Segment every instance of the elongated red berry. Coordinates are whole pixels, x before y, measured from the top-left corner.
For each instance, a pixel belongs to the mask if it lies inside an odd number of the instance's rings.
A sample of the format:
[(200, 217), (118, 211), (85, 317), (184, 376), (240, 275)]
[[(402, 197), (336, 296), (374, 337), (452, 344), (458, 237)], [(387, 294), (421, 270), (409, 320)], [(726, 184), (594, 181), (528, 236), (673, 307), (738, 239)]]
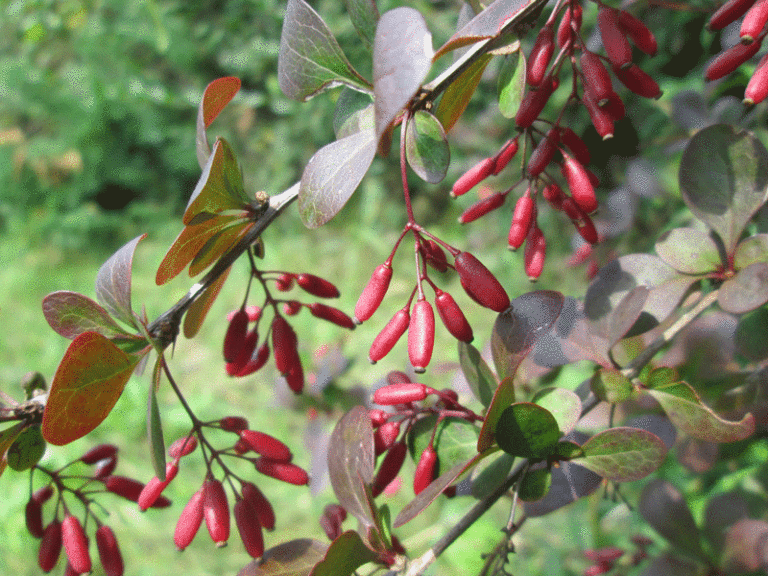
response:
[(324, 279), (314, 275), (306, 273), (302, 273), (295, 277), (296, 283), (305, 291), (315, 296), (325, 298), (336, 298), (340, 296), (340, 293), (336, 286), (330, 282)]
[(355, 328), (355, 324), (349, 316), (340, 310), (336, 308), (320, 303), (312, 303), (308, 307), (312, 315), (320, 319), (328, 321), (341, 327), (346, 328), (351, 330)]
[(294, 364), (290, 367), (288, 371), (284, 376), (289, 389), (297, 395), (302, 393), (305, 382), (303, 368), (299, 358), (296, 356)]
[(473, 331), (461, 309), (450, 294), (436, 288), (435, 306), (442, 321), (446, 328), (453, 337), (462, 342), (471, 342), (473, 339)]
[(180, 515), (175, 528), (174, 537), (174, 543), (179, 550), (184, 550), (193, 540), (203, 520), (204, 512), (204, 495), (203, 488), (193, 494)]
[(309, 481), (308, 473), (298, 466), (290, 463), (274, 461), (264, 457), (255, 459), (254, 464), (257, 471), (273, 478), (295, 485), (307, 485)]
[(267, 342), (263, 342), (262, 344), (247, 363), (234, 375), (238, 377), (243, 377), (251, 374), (257, 371), (265, 365), (269, 358), (270, 353), (270, 349)]
[(554, 28), (550, 23), (541, 28), (534, 43), (528, 58), (526, 72), (526, 80), (529, 85), (534, 86), (539, 86), (544, 78), (555, 48), (554, 39)]
[(524, 194), (517, 200), (514, 211), (508, 235), (508, 244), (510, 249), (515, 250), (521, 246), (525, 240), (532, 221), (535, 207), (535, 202), (531, 196), (531, 190), (529, 187)]
[(25, 516), (26, 526), (30, 534), (35, 538), (42, 538), (44, 531), (42, 513), (42, 504), (38, 502), (33, 498), (30, 498), (25, 507)]
[(133, 479), (117, 475), (113, 475), (106, 478), (104, 481), (105, 486), (107, 490), (131, 501), (136, 502), (145, 484)]
[(287, 316), (294, 316), (298, 314), (302, 309), (302, 303), (296, 300), (288, 300), (283, 305), (283, 313)]
[(273, 319), (272, 326), (272, 339), (274, 356), (277, 369), (282, 374), (286, 374), (295, 361), (298, 357), (296, 333), (287, 321), (283, 317), (278, 315)]
[(582, 165), (586, 166), (590, 163), (591, 155), (589, 150), (586, 144), (581, 137), (576, 134), (570, 127), (560, 127), (560, 141)]
[(598, 11), (598, 15), (597, 20), (602, 41), (608, 57), (612, 64), (621, 68), (629, 66), (632, 62), (632, 50), (625, 33), (621, 28), (619, 24), (619, 11), (605, 5), (601, 5)]
[(623, 69), (614, 67), (613, 70), (619, 80), (629, 89), (633, 92), (645, 98), (657, 99), (661, 97), (662, 92), (657, 82), (649, 75), (636, 65), (632, 65)]
[(373, 481), (372, 488), (372, 492), (374, 497), (381, 493), (395, 478), (402, 467), (407, 451), (407, 446), (403, 440), (391, 446), (383, 460)]
[(244, 308), (240, 308), (233, 316), (230, 322), (224, 338), (224, 359), (228, 362), (234, 362), (237, 358), (240, 351), (244, 343), (248, 326), (248, 315)]
[(556, 127), (549, 130), (545, 137), (540, 141), (530, 156), (527, 167), (527, 173), (530, 178), (537, 178), (546, 168), (552, 160), (556, 151), (559, 140), (559, 131)]
[(390, 384), (410, 383), (412, 380), (404, 371), (394, 370), (387, 373), (386, 378), (386, 383), (392, 385)]
[(626, 110), (624, 104), (621, 98), (614, 91), (609, 97), (607, 101), (600, 108), (615, 122), (626, 116)]
[(554, 91), (555, 87), (551, 73), (541, 83), (538, 89), (531, 89), (527, 91), (521, 103), (515, 118), (515, 122), (518, 127), (523, 128), (530, 127), (540, 114)]
[(431, 389), (425, 385), (418, 383), (407, 382), (387, 385), (380, 388), (375, 391), (373, 397), (374, 403), (381, 405), (387, 405), (406, 404), (412, 402), (425, 400)]
[(519, 149), (518, 139), (517, 137), (506, 142), (494, 158), (495, 163), (492, 175), (497, 175), (503, 170), (514, 157)]
[(76, 573), (81, 574), (90, 572), (92, 566), (88, 548), (88, 541), (84, 530), (78, 518), (69, 514), (63, 521), (61, 527), (61, 533), (62, 543), (68, 559), (72, 567)]
[(705, 71), (705, 76), (707, 80), (715, 80), (728, 75), (756, 54), (760, 48), (761, 40), (757, 40), (749, 44), (737, 44), (718, 55), (707, 67)]
[(247, 429), (249, 425), (248, 421), (245, 417), (239, 416), (227, 416), (219, 420), (219, 425), (222, 430), (239, 434), (243, 430)]
[(388, 421), (375, 430), (374, 435), (374, 445), (375, 455), (377, 456), (387, 450), (396, 442), (400, 429), (400, 421)]
[(275, 525), (275, 514), (272, 506), (260, 490), (253, 484), (245, 481), (242, 485), (242, 497), (250, 503), (259, 519), (261, 526), (267, 530), (273, 530)]
[(734, 22), (748, 11), (751, 6), (755, 4), (755, 0), (728, 0), (719, 8), (712, 15), (706, 27), (711, 30), (719, 30)]
[(459, 223), (464, 224), (472, 222), (494, 210), (502, 206), (506, 198), (506, 194), (501, 192), (497, 192), (480, 200), (466, 209), (458, 218)]
[(103, 479), (111, 475), (115, 470), (117, 463), (117, 455), (98, 461), (94, 466), (92, 477), (96, 479)]
[(198, 444), (197, 436), (193, 435), (192, 436), (179, 438), (171, 444), (168, 450), (169, 456), (174, 459), (180, 458), (190, 454), (195, 450)]
[(385, 357), (408, 328), (410, 320), (410, 315), (408, 310), (404, 308), (398, 311), (388, 323), (375, 338), (369, 351), (369, 359), (373, 364)]
[(750, 43), (759, 37), (768, 22), (768, 0), (758, 0), (747, 12), (742, 22), (740, 33), (742, 43)]
[(41, 505), (48, 501), (52, 497), (54, 493), (53, 487), (49, 484), (38, 489), (32, 494), (31, 499)]
[(557, 42), (559, 47), (563, 48), (567, 43), (571, 41), (574, 35), (574, 29), (577, 33), (581, 30), (583, 13), (581, 3), (571, 3), (566, 9), (558, 27), (557, 34)]
[(241, 539), (248, 554), (254, 558), (260, 558), (264, 552), (264, 544), (262, 530), (258, 517), (255, 511), (248, 501), (237, 496), (233, 509), (236, 524)]
[(368, 283), (361, 294), (356, 304), (354, 311), (354, 316), (357, 323), (361, 323), (369, 319), (375, 312), (378, 308), (387, 292), (392, 276), (392, 268), (387, 262), (376, 267)]
[(425, 300), (418, 300), (414, 305), (409, 324), (408, 333), (408, 349), (409, 359), (414, 368), (414, 372), (423, 373), (430, 362), (433, 350), (435, 331), (435, 322), (433, 309), (431, 304)]
[(94, 464), (100, 460), (111, 457), (116, 455), (118, 450), (117, 446), (110, 444), (100, 444), (88, 450), (88, 451), (80, 457), (80, 461), (86, 464)]
[(594, 224), (589, 216), (583, 212), (572, 198), (566, 198), (563, 202), (562, 206), (564, 211), (572, 221), (578, 232), (588, 243), (593, 244), (598, 243), (598, 235)]
[(627, 35), (632, 42), (643, 52), (651, 56), (655, 55), (657, 51), (657, 42), (651, 30), (639, 19), (630, 13), (625, 11), (620, 11), (618, 19), (619, 26)]
[(427, 263), (437, 271), (443, 273), (448, 269), (447, 260), (444, 250), (442, 248), (437, 242), (430, 238), (425, 241), (421, 242), (421, 251)]
[(585, 91), (583, 98), (583, 102), (586, 108), (596, 130), (603, 140), (611, 139), (614, 134), (614, 124), (615, 120), (607, 109), (599, 106), (592, 95), (589, 91)]
[(123, 576), (124, 572), (124, 564), (120, 550), (114, 533), (108, 525), (101, 525), (96, 532), (95, 537), (100, 560), (105, 572), (106, 576)]
[[(562, 210), (562, 204), (565, 198), (565, 196), (561, 188), (556, 183), (551, 183), (542, 189), (542, 196), (555, 210)], [(527, 234), (527, 228), (526, 230), (526, 236)]]
[(458, 178), (452, 187), (451, 196), (456, 197), (464, 194), (490, 175), (491, 175), (495, 167), (495, 159), (493, 157), (483, 159)]
[(58, 560), (62, 546), (61, 523), (56, 517), (46, 527), (42, 536), (38, 556), (38, 563), (42, 571), (48, 573), (54, 568)]
[(241, 430), (240, 436), (251, 448), (255, 452), (276, 461), (286, 462), (290, 462), (292, 458), (292, 454), (289, 448), (281, 441), (267, 434), (258, 431), (248, 430)]
[(501, 312), (507, 309), (510, 303), (509, 296), (493, 274), (476, 258), (468, 252), (461, 252), (454, 258), (454, 265), (460, 279), (462, 286), (470, 297), (480, 304), (497, 312)]
[(437, 454), (430, 444), (422, 453), (416, 466), (413, 486), (415, 495), (419, 494), (434, 480), (437, 467)]
[(248, 331), (246, 335), (242, 346), (234, 362), (234, 364), (238, 366), (238, 372), (249, 362), (258, 344), (258, 329), (255, 327)]
[(595, 53), (585, 50), (580, 58), (581, 70), (583, 75), (585, 91), (589, 92), (597, 104), (601, 104), (608, 99), (613, 90), (612, 82), (608, 71), (602, 62), (601, 58)]
[(766, 54), (760, 60), (745, 90), (744, 101), (745, 104), (755, 104), (763, 101), (768, 95), (768, 54)]
[(203, 485), (203, 515), (212, 541), (219, 547), (226, 545), (230, 531), (230, 514), (226, 494), (220, 480), (208, 478)]
[(166, 464), (166, 480), (161, 480), (156, 476), (151, 479), (143, 488), (137, 500), (137, 504), (142, 511), (146, 511), (150, 507), (156, 502), (162, 492), (178, 473), (178, 464), (174, 461)]
[(546, 242), (543, 234), (539, 227), (534, 225), (531, 230), (527, 239), (524, 256), (524, 265), (526, 273), (530, 281), (536, 281), (542, 273), (546, 254)]
[(590, 214), (596, 210), (598, 205), (593, 186), (584, 167), (574, 158), (563, 153), (564, 161), (562, 167), (562, 172), (567, 182), (573, 198), (576, 203), (586, 214)]

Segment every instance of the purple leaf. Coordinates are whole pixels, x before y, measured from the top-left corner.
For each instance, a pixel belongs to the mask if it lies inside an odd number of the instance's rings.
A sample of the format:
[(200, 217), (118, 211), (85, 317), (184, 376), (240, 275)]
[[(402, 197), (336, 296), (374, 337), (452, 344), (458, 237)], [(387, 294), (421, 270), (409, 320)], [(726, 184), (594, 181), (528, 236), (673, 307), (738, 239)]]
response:
[(735, 492), (726, 492), (708, 498), (704, 516), (703, 534), (710, 542), (715, 550), (720, 551), (725, 541), (727, 529), (738, 521), (749, 517), (749, 508), (744, 498)]
[(497, 380), (477, 349), (469, 343), (459, 341), (458, 346), (459, 359), (463, 375), (466, 379), (469, 386), (476, 398), (486, 407), (490, 404), (498, 384)]
[(51, 327), (59, 334), (69, 339), (73, 339), (80, 334), (87, 331), (97, 332), (108, 338), (123, 337), (129, 335), (126, 331), (116, 324), (106, 310), (93, 300), (79, 293), (67, 291), (59, 291), (47, 295), (43, 300), (42, 305), (44, 316)]
[(592, 391), (599, 400), (608, 402), (614, 404), (628, 400), (632, 395), (634, 388), (630, 380), (618, 370), (612, 368), (604, 367), (595, 372), (590, 381), (590, 387)]
[(574, 464), (578, 464), (610, 480), (618, 482), (628, 482), (643, 478), (657, 469), (666, 457), (667, 449), (662, 440), (653, 434), (641, 429), (625, 427), (614, 427), (599, 433), (582, 445), (583, 456), (570, 460)]
[(131, 298), (131, 272), (133, 255), (138, 244), (147, 234), (143, 234), (130, 241), (113, 254), (99, 269), (96, 280), (96, 297), (111, 315), (131, 326), (137, 327), (137, 322), (132, 311)]
[(673, 555), (670, 553), (666, 553), (653, 559), (640, 576), (698, 576), (700, 573), (699, 566), (696, 564)]
[(768, 301), (768, 262), (756, 262), (737, 272), (735, 276), (723, 283), (718, 294), (718, 303), (725, 311), (737, 314), (742, 314), (756, 309)]
[(641, 314), (648, 297), (650, 290), (645, 286), (637, 286), (626, 295), (611, 312), (606, 319), (607, 327), (606, 337), (609, 349), (621, 340), (630, 330), (637, 321)]
[(561, 462), (560, 467), (551, 469), (552, 480), (550, 488), (545, 497), (535, 502), (525, 502), (524, 507), (526, 516), (533, 517), (543, 516), (594, 492), (603, 482), (602, 478), (598, 475), (585, 468), (565, 462)]
[(377, 141), (397, 115), (416, 93), (430, 69), (433, 54), (432, 39), (423, 17), (417, 10), (407, 7), (401, 7), (387, 12), (381, 16), (376, 31), (373, 56), (373, 69), (375, 104), (375, 124)]
[(735, 269), (739, 270), (757, 262), (768, 262), (768, 234), (756, 234), (746, 238), (738, 244), (734, 256), (734, 260), (733, 264)]
[(763, 573), (768, 563), (768, 522), (763, 520), (743, 519), (731, 526), (727, 533), (723, 553), (723, 563), (727, 572), (733, 574), (737, 573), (752, 572), (762, 569)]

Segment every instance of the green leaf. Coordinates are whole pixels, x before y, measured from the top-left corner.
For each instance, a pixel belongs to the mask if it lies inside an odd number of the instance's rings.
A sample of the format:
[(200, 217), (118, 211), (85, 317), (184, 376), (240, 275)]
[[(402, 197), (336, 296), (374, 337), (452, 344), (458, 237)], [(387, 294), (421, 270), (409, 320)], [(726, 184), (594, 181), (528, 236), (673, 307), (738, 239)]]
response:
[(755, 263), (762, 262), (768, 262), (768, 234), (757, 234), (746, 238), (738, 244), (735, 252), (733, 265), (735, 269), (739, 270)]
[[(444, 470), (452, 467), (459, 462), (465, 462), (477, 454), (476, 446), (479, 432), (477, 426), (460, 418), (449, 417), (443, 419), (438, 426), (435, 433), (433, 446), (438, 456), (439, 469)], [(437, 415), (433, 415), (420, 419), (414, 424), (408, 437), (408, 444), (411, 457), (416, 462), (429, 444), (437, 419)]]
[(374, 113), (373, 102), (370, 95), (358, 92), (349, 88), (344, 87), (341, 92), (335, 106), (334, 112), (333, 123), (334, 132), (337, 140), (366, 129), (373, 129)]
[(511, 455), (534, 459), (545, 458), (550, 455), (561, 435), (556, 419), (549, 411), (535, 404), (529, 403), (516, 403), (504, 410), (501, 415), (496, 426), (495, 437), (500, 448)]
[(356, 72), (344, 54), (333, 34), (318, 13), (305, 0), (288, 0), (282, 29), (278, 59), (278, 79), (281, 90), (288, 97), (297, 100), (306, 101), (324, 90), (344, 84), (365, 92), (371, 85)]
[(239, 78), (233, 77), (223, 77), (210, 82), (204, 92), (203, 97), (198, 108), (196, 131), (196, 152), (199, 164), (201, 168), (205, 166), (210, 155), (210, 148), (208, 143), (206, 130), (223, 109), (234, 97), (239, 90), (241, 85)]
[(101, 334), (94, 332), (84, 332), (72, 341), (56, 371), (48, 397), (42, 423), (43, 437), (53, 445), (64, 445), (89, 433), (103, 421), (115, 405), (125, 386), (141, 357), (127, 355)]
[(713, 442), (732, 442), (742, 440), (754, 434), (755, 425), (754, 418), (751, 413), (746, 414), (739, 423), (725, 420), (716, 415), (709, 407), (704, 404), (696, 392), (686, 383), (681, 381), (664, 385), (660, 385), (648, 390), (649, 394), (658, 401), (674, 425), (697, 438)]
[(353, 134), (324, 146), (312, 157), (305, 168), (301, 180), (298, 199), (298, 207), (302, 220), (307, 227), (314, 228), (323, 225), (335, 216), (343, 207), (357, 188), (368, 169), (376, 152), (376, 144), (373, 130), (369, 129)]
[(618, 370), (609, 368), (600, 368), (592, 377), (590, 381), (590, 387), (592, 391), (599, 400), (608, 402), (614, 404), (623, 402), (631, 398), (634, 388), (630, 380)]
[(655, 246), (656, 251), (662, 260), (679, 272), (689, 274), (705, 274), (715, 271), (721, 267), (722, 263), (717, 244), (706, 232), (690, 228), (676, 228), (664, 233), (657, 242)]
[(128, 333), (116, 323), (105, 309), (93, 300), (79, 293), (67, 291), (58, 291), (47, 295), (43, 300), (42, 307), (45, 318), (54, 331), (68, 339), (72, 339), (84, 332), (89, 331), (99, 332), (107, 338), (111, 338), (128, 335)]
[(645, 384), (646, 387), (651, 389), (660, 388), (674, 384), (680, 381), (679, 375), (676, 369), (668, 367), (659, 367), (653, 369), (649, 375)]
[(458, 346), (459, 359), (462, 371), (474, 395), (485, 407), (489, 406), (493, 398), (494, 393), (498, 385), (497, 381), (491, 370), (481, 356), (479, 351), (470, 343), (459, 341)]
[(531, 502), (539, 500), (547, 494), (551, 486), (552, 480), (551, 474), (549, 468), (531, 469), (522, 477), (518, 491), (518, 497), (524, 502)]
[(727, 254), (732, 254), (746, 224), (752, 216), (768, 199), (768, 152), (759, 140), (751, 133), (733, 126), (721, 124), (702, 129), (691, 139), (683, 154), (680, 166), (680, 186), (683, 199), (696, 217), (703, 221), (719, 235), (725, 246)]
[(507, 377), (502, 380), (496, 389), (485, 417), (477, 444), (477, 452), (483, 452), (492, 447), (495, 441), (495, 432), (497, 423), (503, 411), (509, 407), (515, 400), (515, 391), (513, 377)]
[(357, 568), (376, 559), (377, 555), (369, 549), (365, 545), (357, 532), (351, 530), (345, 532), (332, 542), (323, 559), (310, 571), (310, 576), (347, 576), (353, 574)]
[(505, 58), (498, 76), (498, 86), (497, 86), (499, 110), (504, 117), (511, 119), (515, 117), (524, 96), (525, 92), (527, 62), (523, 51), (518, 49), (515, 53), (509, 54)]
[(581, 401), (575, 393), (566, 389), (550, 387), (542, 389), (536, 392), (531, 401), (535, 404), (549, 411), (554, 417), (562, 434), (567, 435), (573, 430), (581, 415), (582, 406)]
[(99, 269), (96, 280), (96, 297), (108, 312), (114, 317), (131, 326), (137, 326), (132, 309), (131, 298), (131, 280), (132, 262), (135, 250), (139, 242), (147, 236), (142, 234), (127, 243), (111, 256)]
[(758, 262), (738, 271), (735, 276), (723, 283), (718, 294), (718, 304), (727, 312), (735, 314), (742, 314), (754, 310), (768, 302), (768, 262)]
[(296, 539), (276, 546), (265, 551), (261, 559), (253, 560), (240, 571), (237, 576), (307, 576), (316, 564), (322, 560), (325, 553), (328, 548), (327, 544), (311, 539)]
[(46, 443), (41, 433), (40, 425), (31, 425), (23, 430), (15, 439), (8, 449), (5, 458), (9, 467), (16, 471), (23, 471), (28, 469), (37, 464), (44, 454), (46, 447)]
[(471, 492), (473, 497), (477, 499), (483, 499), (504, 482), (509, 474), (516, 457), (499, 450), (498, 457), (473, 476), (471, 487)]
[(438, 103), (435, 115), (444, 128), (445, 132), (449, 132), (464, 112), (476, 90), (487, 66), (492, 59), (492, 55), (486, 54), (477, 59), (456, 79), (448, 87)]
[(163, 356), (159, 354), (153, 370), (152, 380), (149, 387), (147, 418), (147, 431), (148, 435), (151, 459), (156, 476), (163, 482), (166, 477), (166, 471), (165, 448), (161, 418), (156, 395), (156, 392), (159, 387), (162, 373), (162, 364), (164, 361)]
[(735, 340), (737, 351), (750, 361), (757, 362), (768, 358), (768, 307), (764, 306), (741, 317), (737, 326), (735, 336)]
[(580, 465), (610, 480), (618, 482), (627, 482), (641, 479), (659, 468), (666, 455), (668, 449), (659, 437), (645, 430), (626, 427), (615, 427), (598, 433), (581, 446), (583, 456), (572, 459), (571, 463)]
[(20, 422), (8, 428), (7, 428), (0, 432), (0, 475), (1, 477), (8, 463), (6, 458), (8, 449), (26, 426), (24, 422)]
[(406, 157), (409, 164), (416, 174), (425, 181), (434, 184), (441, 182), (445, 177), (450, 161), (450, 151), (445, 132), (438, 119), (428, 112), (420, 110), (409, 120), (406, 130)]
[(359, 36), (368, 49), (372, 50), (379, 14), (378, 9), (374, 0), (343, 0), (353, 24)]

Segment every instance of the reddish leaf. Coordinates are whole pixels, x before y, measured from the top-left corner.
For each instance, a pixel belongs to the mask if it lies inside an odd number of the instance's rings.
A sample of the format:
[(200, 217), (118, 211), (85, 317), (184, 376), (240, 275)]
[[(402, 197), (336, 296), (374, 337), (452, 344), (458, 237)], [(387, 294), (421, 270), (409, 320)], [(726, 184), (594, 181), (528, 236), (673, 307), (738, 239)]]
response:
[(67, 350), (55, 374), (50, 390), (43, 418), (42, 428), (44, 439), (55, 445), (64, 445), (86, 435), (100, 424), (113, 408), (140, 358), (125, 354), (106, 338), (95, 332), (85, 332), (74, 339)]
[(217, 297), (231, 270), (231, 266), (221, 274), (218, 279), (205, 290), (195, 301), (189, 308), (185, 315), (183, 327), (183, 332), (186, 338), (193, 338), (197, 333), (213, 303)]
[(206, 134), (206, 129), (232, 99), (240, 88), (241, 83), (238, 77), (223, 77), (213, 81), (206, 87), (198, 110), (196, 144), (197, 157), (201, 168), (207, 163), (210, 152)]
[(192, 259), (189, 269), (189, 274), (192, 278), (210, 266), (233, 247), (254, 225), (249, 219), (238, 219), (224, 227), (208, 240)]
[(490, 55), (484, 55), (471, 64), (456, 80), (449, 85), (438, 105), (435, 114), (446, 133), (452, 129), (465, 110), (477, 88), (485, 70), (492, 58)]
[(332, 576), (348, 574), (353, 574), (356, 569), (364, 564), (375, 560), (378, 556), (366, 546), (357, 532), (351, 530), (343, 533), (333, 541), (327, 550), (323, 559), (317, 563), (310, 573), (310, 576)]
[(147, 234), (143, 234), (128, 242), (110, 257), (99, 269), (96, 280), (96, 297), (108, 312), (114, 317), (131, 326), (137, 326), (132, 310), (131, 299), (131, 275), (133, 255), (138, 244)]
[(581, 465), (604, 477), (617, 482), (627, 482), (641, 479), (659, 468), (666, 455), (667, 449), (664, 443), (655, 435), (645, 430), (625, 427), (616, 427), (603, 431), (592, 437), (582, 445), (583, 456), (570, 460), (574, 464)]
[(106, 310), (93, 300), (79, 293), (67, 291), (58, 291), (47, 295), (43, 300), (42, 304), (44, 316), (51, 327), (59, 334), (71, 340), (85, 331), (95, 331), (108, 338), (119, 337), (129, 335), (124, 329), (117, 325)]
[(298, 539), (280, 544), (266, 551), (260, 560), (253, 560), (238, 572), (238, 576), (271, 576), (308, 575), (316, 564), (321, 561), (329, 545), (310, 539)]
[(737, 314), (742, 314), (756, 309), (763, 305), (768, 299), (768, 262), (756, 262), (737, 272), (735, 276), (724, 283), (718, 294), (718, 303), (725, 311)]
[(584, 468), (563, 461), (558, 468), (552, 467), (551, 472), (551, 486), (545, 497), (535, 502), (525, 502), (524, 507), (526, 515), (532, 517), (539, 517), (550, 513), (580, 498), (588, 495), (595, 491), (603, 482), (602, 478), (596, 474)]

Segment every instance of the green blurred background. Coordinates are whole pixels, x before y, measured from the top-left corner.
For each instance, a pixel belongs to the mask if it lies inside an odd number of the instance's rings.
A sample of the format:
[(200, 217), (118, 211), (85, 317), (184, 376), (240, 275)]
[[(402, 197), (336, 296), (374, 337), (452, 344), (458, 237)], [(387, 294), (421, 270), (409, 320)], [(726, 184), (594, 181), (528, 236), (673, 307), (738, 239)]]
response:
[[(196, 108), (206, 85), (216, 77), (236, 75), (244, 87), (208, 132), (227, 137), (241, 160), (247, 191), (281, 192), (299, 178), (303, 166), (318, 148), (334, 139), (331, 121), (337, 91), (302, 104), (288, 100), (279, 91), (276, 72), (283, 3), (275, 0), (186, 1), (122, 0), (3, 0), (0, 4), (0, 327), (0, 387), (18, 398), (17, 382), (32, 369), (51, 379), (68, 343), (47, 327), (39, 307), (43, 296), (54, 290), (74, 290), (92, 297), (96, 270), (113, 251), (142, 232), (150, 235), (138, 248), (133, 275), (133, 307), (146, 306), (150, 319), (157, 316), (185, 292), (191, 282), (185, 275), (160, 288), (154, 285), (155, 268), (181, 228), (180, 215), (200, 173), (193, 146)], [(225, 376), (220, 351), (226, 313), (241, 303), (248, 266), (238, 264), (197, 339), (177, 342), (170, 367), (198, 415), (211, 420), (230, 414), (246, 414), (253, 426), (287, 440), (301, 466), (311, 467), (311, 445), (331, 429), (337, 418), (389, 370), (405, 368), (403, 343), (373, 369), (367, 363), (367, 348), (381, 325), (404, 301), (412, 286), (410, 250), (406, 244), (396, 260), (396, 279), (377, 317), (351, 334), (303, 315), (294, 319), (307, 373), (350, 362), (346, 372), (321, 393), (309, 391), (306, 398), (293, 399), (271, 366), (251, 377), (234, 381)], [(321, 230), (307, 231), (291, 209), (265, 233), (266, 268), (315, 273), (337, 282), (343, 293), (337, 305), (349, 313), (374, 266), (385, 259), (405, 220), (397, 158), (377, 159), (356, 196), (337, 218)], [(511, 208), (507, 206), (474, 225), (460, 228), (454, 219), (478, 197), (451, 202), (447, 193), (454, 179), (476, 161), (493, 153), (514, 131), (495, 106), (495, 63), (462, 120), (451, 133), (452, 165), (445, 183), (433, 187), (412, 180), (417, 219), (446, 241), (477, 254), (500, 277), (512, 296), (532, 289), (522, 269), (522, 254), (509, 254), (505, 248)], [(645, 120), (639, 124), (626, 123), (609, 146), (599, 142), (584, 115), (573, 117), (573, 125), (591, 141), (605, 192), (626, 181), (628, 164), (639, 155), (646, 159), (659, 192), (635, 202), (634, 229), (613, 237), (596, 255), (605, 262), (612, 249), (621, 253), (649, 250), (657, 231), (687, 219), (676, 191), (676, 143), (686, 129), (669, 122), (675, 106), (627, 97), (627, 108)], [(130, 575), (233, 574), (249, 561), (233, 531), (228, 549), (216, 550), (204, 532), (182, 555), (172, 547), (172, 529), (184, 502), (202, 483), (203, 465), (192, 456), (167, 491), (175, 506), (141, 515), (132, 504), (104, 497)], [(610, 543), (622, 545), (641, 526), (635, 514), (597, 495), (543, 519), (530, 521), (521, 533), (514, 565), (524, 574), (579, 574), (587, 564), (580, 550)], [(119, 473), (147, 481), (151, 476), (145, 430), (146, 377), (134, 377), (111, 415), (91, 436), (47, 453), (46, 466), (64, 465), (98, 442), (114, 442), (121, 447)], [(27, 534), (21, 517), (28, 494), (26, 477), (8, 471), (0, 481), (5, 503), (0, 508), (0, 574), (35, 575), (38, 542)], [(691, 28), (689, 44), (680, 48), (671, 32), (659, 32), (664, 55), (643, 65), (659, 76), (668, 95), (701, 89), (700, 75), (685, 79), (714, 48), (700, 44), (703, 15), (680, 12), (672, 29)], [(256, 478), (277, 509), (277, 531), (267, 537), (267, 547), (294, 537), (324, 538), (316, 519), (333, 497), (327, 485), (314, 497), (305, 489)], [(566, 268), (573, 232), (567, 220), (544, 209), (539, 221), (548, 241), (548, 262), (539, 286), (579, 296), (586, 285), (584, 267)], [(477, 571), (480, 552), (492, 549), (509, 509), (501, 504), (447, 552), (435, 574), (462, 574)], [(434, 505), (398, 534), (412, 555), (419, 554), (472, 504), (463, 497)], [(358, 70), (369, 76), (371, 63), (338, 1), (314, 2)], [(435, 388), (451, 385), (455, 376), (455, 343), (439, 328), (435, 358), (425, 380)], [(414, 3), (425, 14), (437, 46), (450, 36), (455, 19), (453, 4), (441, 1)], [(486, 344), (493, 315), (471, 305), (453, 277), (440, 286), (452, 292), (471, 319), (479, 348)], [(187, 419), (167, 385), (160, 392), (167, 442), (186, 432)], [(586, 372), (577, 366), (557, 384), (576, 386)], [(410, 499), (410, 486), (389, 500), (395, 512)], [(510, 186), (519, 176), (511, 172), (491, 181), (499, 190)], [(703, 97), (704, 102), (727, 95), (728, 85)], [(657, 11), (649, 16), (658, 24), (670, 15)], [(316, 353), (325, 344), (335, 362)], [(700, 51), (679, 55), (693, 43)], [(398, 4), (382, 1), (381, 12)]]

